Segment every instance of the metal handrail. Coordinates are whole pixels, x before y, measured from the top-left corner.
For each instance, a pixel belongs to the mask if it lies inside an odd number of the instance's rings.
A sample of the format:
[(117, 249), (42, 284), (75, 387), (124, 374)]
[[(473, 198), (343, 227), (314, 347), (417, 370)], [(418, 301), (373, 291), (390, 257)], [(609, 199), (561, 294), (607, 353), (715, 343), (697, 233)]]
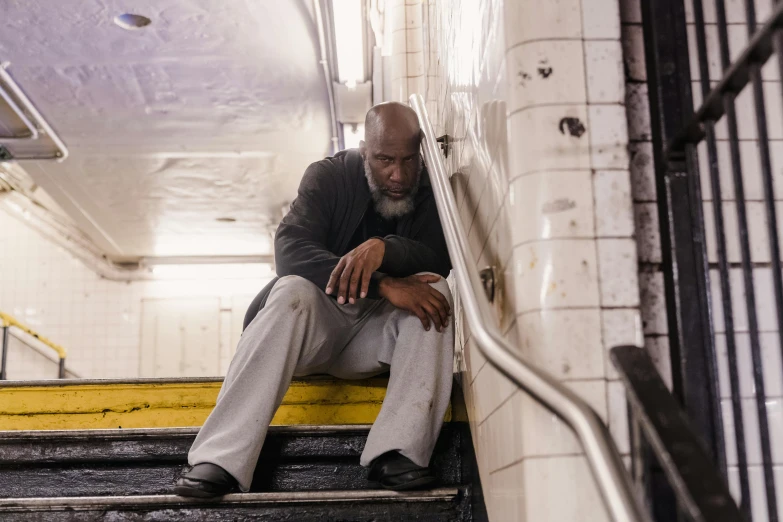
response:
[(410, 105), (417, 114), (423, 133), (422, 147), (453, 269), (468, 325), (479, 349), (493, 366), (557, 415), (573, 429), (582, 446), (609, 513), (615, 522), (648, 522), (650, 518), (635, 493), (630, 476), (607, 428), (595, 411), (582, 399), (547, 373), (524, 360), (502, 337), (495, 326), (495, 321), (478, 272), (472, 268), (477, 266), (468, 246), (467, 235), (458, 216), (457, 208), (443, 160), (421, 94), (410, 95)]
[(30, 335), (43, 344), (57, 353), (59, 360), (59, 378), (65, 378), (65, 361), (67, 354), (66, 349), (61, 346), (42, 336), (27, 326), (19, 322), (15, 318), (8, 314), (0, 312), (0, 328), (2, 331), (2, 351), (0, 355), (0, 380), (6, 380), (6, 364), (7, 352), (9, 344), (9, 328), (14, 327)]

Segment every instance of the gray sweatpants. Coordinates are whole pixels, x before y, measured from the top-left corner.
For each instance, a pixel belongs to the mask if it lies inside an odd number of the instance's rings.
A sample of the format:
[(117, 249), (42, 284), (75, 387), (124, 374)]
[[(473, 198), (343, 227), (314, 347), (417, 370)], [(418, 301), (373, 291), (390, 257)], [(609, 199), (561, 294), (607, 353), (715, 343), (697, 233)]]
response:
[[(395, 307), (385, 300), (359, 300), (353, 305), (340, 305), (309, 281), (297, 276), (281, 277), (273, 288), (264, 307), (243, 333), (213, 411), (205, 422), (189, 452), (188, 462), (192, 465), (207, 462), (219, 465), (237, 479), (242, 490), (247, 492), (270, 423), (293, 377), (315, 374), (330, 374), (339, 378), (360, 379), (390, 371), (390, 378), (382, 408), (370, 432), (360, 461), (364, 467), (386, 451), (397, 450), (418, 465), (427, 466), (436, 442), (450, 398), (452, 380), (453, 338), (453, 318), (444, 332), (426, 331), (417, 317)], [(452, 302), (447, 282), (442, 279), (432, 285)]]

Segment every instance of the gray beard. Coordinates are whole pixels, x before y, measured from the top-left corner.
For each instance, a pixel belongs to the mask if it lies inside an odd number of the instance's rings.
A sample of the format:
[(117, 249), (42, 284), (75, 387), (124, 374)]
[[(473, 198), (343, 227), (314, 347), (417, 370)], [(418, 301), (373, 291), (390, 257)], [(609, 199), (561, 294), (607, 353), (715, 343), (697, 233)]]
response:
[(416, 180), (410, 194), (402, 200), (395, 200), (385, 195), (382, 190), (373, 177), (369, 162), (365, 159), (364, 164), (365, 174), (370, 190), (376, 212), (381, 215), (384, 219), (389, 220), (398, 218), (404, 216), (413, 212), (415, 208), (414, 200), (418, 189), (420, 177), (423, 166), (419, 169)]

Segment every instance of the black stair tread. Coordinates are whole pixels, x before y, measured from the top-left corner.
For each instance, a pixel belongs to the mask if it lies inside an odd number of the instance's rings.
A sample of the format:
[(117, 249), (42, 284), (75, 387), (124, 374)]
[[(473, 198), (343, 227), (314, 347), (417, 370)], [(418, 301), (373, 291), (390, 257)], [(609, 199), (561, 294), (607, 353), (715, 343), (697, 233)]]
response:
[[(10, 431), (0, 431), (0, 467), (10, 464), (39, 464), (111, 460), (115, 462), (131, 460), (155, 460), (178, 461), (183, 460), (200, 427), (176, 428), (112, 429), (84, 430)], [(269, 426), (268, 441), (280, 441), (282, 455), (293, 456), (307, 452), (310, 456), (314, 450), (319, 456), (343, 456), (360, 454), (371, 425), (297, 425), (293, 426)], [(316, 439), (320, 440), (318, 444), (309, 443)], [(447, 424), (444, 431), (449, 429)]]
[[(128, 495), (157, 495), (169, 493), (187, 461), (187, 453), (199, 428), (151, 428), (120, 430), (84, 430), (13, 432), (0, 432), (0, 497), (54, 497)], [(362, 490), (373, 486), (367, 482), (367, 470), (358, 464), (371, 426), (365, 425), (335, 426), (272, 426), (257, 465), (251, 492), (272, 492), (346, 490)], [(443, 486), (452, 487), (466, 482), (462, 454), (469, 442), (464, 440), (466, 427), (460, 423), (447, 423), (442, 429), (432, 458), (431, 467)]]
[(0, 512), (19, 509), (36, 510), (68, 509), (72, 510), (100, 508), (152, 506), (165, 506), (170, 507), (192, 505), (229, 505), (233, 504), (252, 505), (273, 503), (279, 504), (326, 503), (334, 502), (355, 501), (365, 502), (372, 501), (417, 502), (446, 501), (455, 499), (460, 493), (460, 488), (452, 487), (408, 492), (396, 492), (383, 489), (375, 490), (313, 491), (273, 492), (263, 493), (239, 493), (229, 494), (217, 499), (203, 499), (189, 498), (176, 495), (99, 496), (91, 497), (64, 497), (12, 498), (0, 499)]

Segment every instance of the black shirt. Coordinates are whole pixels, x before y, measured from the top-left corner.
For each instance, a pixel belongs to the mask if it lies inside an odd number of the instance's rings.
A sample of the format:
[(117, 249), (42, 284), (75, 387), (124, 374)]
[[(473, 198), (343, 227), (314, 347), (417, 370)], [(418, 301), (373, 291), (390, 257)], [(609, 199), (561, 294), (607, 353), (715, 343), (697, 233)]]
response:
[(376, 212), (374, 203), (370, 201), (361, 222), (354, 233), (347, 247), (348, 251), (352, 250), (360, 245), (369, 239), (374, 237), (383, 238), (388, 235), (392, 235), (396, 233), (397, 223), (396, 219), (388, 220)]

